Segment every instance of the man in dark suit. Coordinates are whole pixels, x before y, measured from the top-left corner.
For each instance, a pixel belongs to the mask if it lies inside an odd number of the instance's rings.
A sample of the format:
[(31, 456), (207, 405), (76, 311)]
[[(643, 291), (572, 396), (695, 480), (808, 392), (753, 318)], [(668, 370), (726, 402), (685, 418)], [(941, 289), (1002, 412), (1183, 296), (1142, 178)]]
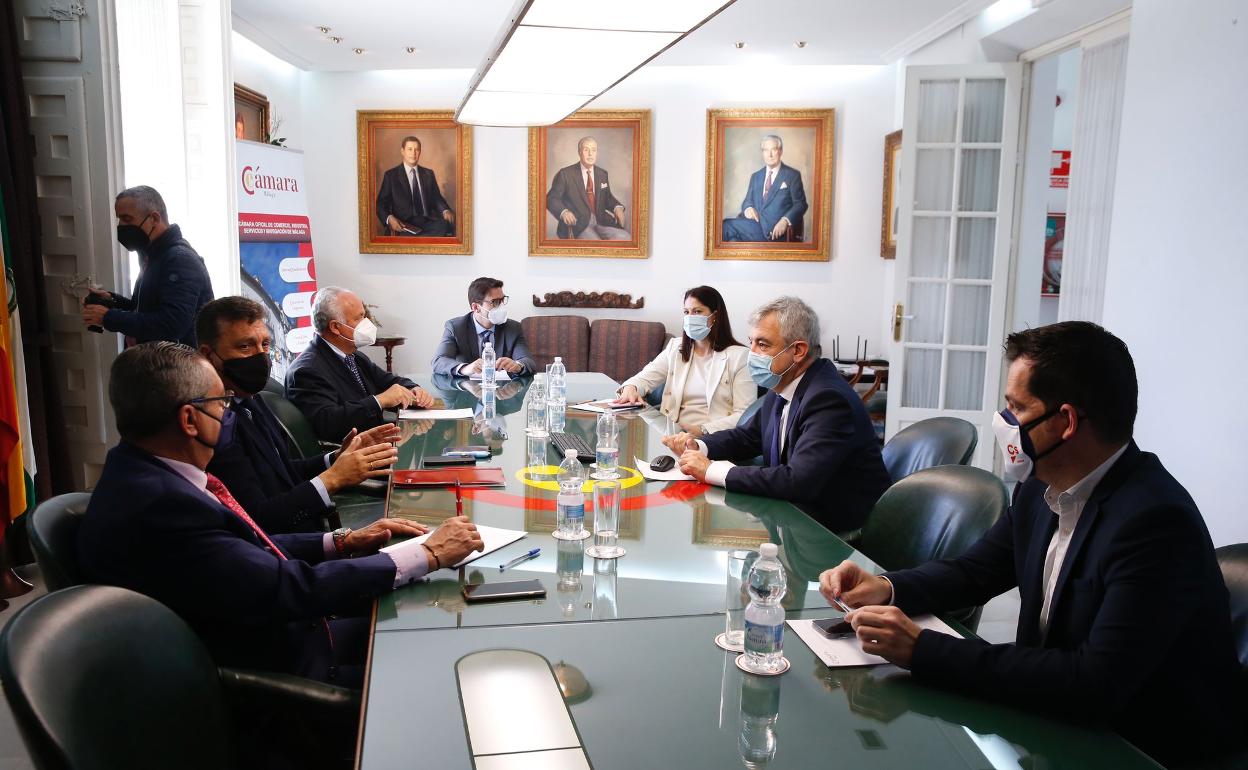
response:
[[(360, 684), (368, 623), (360, 616), (365, 600), (457, 561), (483, 546), (478, 533), (467, 519), (458, 516), (443, 524), (424, 544), (376, 554), (392, 535), (421, 535), (426, 528), (403, 520), (383, 519), (359, 531), (267, 535), (217, 478), (205, 472), (216, 448), (229, 447), (235, 422), (226, 405), (233, 399), (210, 364), (193, 349), (170, 342), (140, 344), (123, 352), (111, 367), (109, 393), (122, 441), (109, 453), (78, 533), (78, 557), (85, 581), (125, 587), (153, 597), (177, 612), (199, 633), (218, 664), (277, 670), (349, 685)], [(354, 615), (358, 617), (326, 620), (329, 615)]]
[(128, 343), (167, 340), (195, 346), (195, 319), (198, 309), (213, 298), (211, 283), (204, 261), (184, 238), (178, 225), (169, 223), (165, 203), (159, 192), (149, 186), (138, 186), (121, 191), (116, 197), (117, 237), (123, 248), (139, 252), (141, 269), (131, 298), (111, 292), (93, 291), (83, 300), (82, 320), (88, 328), (98, 331), (102, 329), (122, 334)]
[(631, 235), (626, 228), (624, 205), (613, 195), (606, 170), (596, 165), (598, 146), (595, 137), (585, 136), (578, 141), (579, 162), (561, 169), (556, 173), (546, 198), (546, 208), (557, 221), (556, 232), (559, 238), (614, 240), (631, 240)]
[(782, 162), (783, 144), (779, 135), (767, 135), (761, 142), (764, 167), (752, 174), (741, 208), (741, 212), (737, 217), (723, 220), (721, 237), (723, 241), (771, 241), (784, 239), (790, 226), (800, 230), (804, 215), (808, 207), (800, 172)]
[(503, 293), (503, 281), (487, 277), (481, 277), (472, 281), (468, 289), (469, 314), (446, 321), (442, 338), (431, 362), (434, 374), (469, 377), (482, 371), (481, 353), (487, 342), (492, 344), (496, 356), (495, 367), (512, 375), (531, 374), (537, 369), (525, 342), (521, 323), (507, 318), (508, 297)]
[[(1197, 762), (1231, 750), (1242, 740), (1243, 710), (1238, 694), (1239, 668), (1230, 623), (1228, 595), (1205, 524), (1192, 498), (1151, 453), (1142, 452), (1131, 439), (1138, 395), (1134, 364), (1124, 343), (1100, 327), (1087, 322), (1065, 322), (1009, 335), (1005, 354), (1010, 363), (1005, 394), (1007, 408), (993, 419), (1008, 475), (1020, 481), (1007, 514), (963, 555), (876, 577), (848, 561), (821, 575), (821, 590), (858, 608), (850, 617), (864, 650), (911, 670), (917, 679), (1110, 727), (1162, 763)], [(1015, 643), (995, 645), (919, 629), (908, 616), (978, 605), (1016, 586), (1022, 596)]]
[(364, 432), (350, 431), (337, 451), (304, 459), (291, 457), (281, 425), (262, 399), (256, 396), (269, 380), (271, 335), (265, 323), (265, 311), (258, 302), (235, 295), (214, 300), (202, 308), (197, 319), (198, 348), (235, 396), (228, 409), (236, 414), (234, 442), (228, 448), (216, 450), (207, 470), (222, 480), (252, 517), (269, 533), (323, 532), (323, 521), (333, 509), (332, 495), (370, 478), (385, 477), (397, 453), (392, 445), (400, 433), (398, 426), (388, 422)]
[(376, 202), (376, 214), (387, 236), (449, 237), (455, 235), (454, 212), (441, 194), (434, 171), (418, 164), (421, 153), (421, 142), (416, 136), (405, 136), (401, 143), (402, 162), (385, 172)]
[(313, 323), (317, 333), (312, 342), (292, 363), (286, 374), (286, 396), (307, 416), (319, 438), (326, 441), (340, 441), (350, 430), (366, 431), (386, 422), (382, 410), (403, 409), (413, 405), (422, 409), (432, 405), (433, 398), (409, 379), (387, 372), (358, 350), (376, 341), (376, 326), (366, 317), (363, 303), (355, 293), (331, 285), (318, 290), (313, 303)]
[[(861, 528), (875, 502), (891, 483), (869, 418), (861, 400), (829, 360), (820, 358), (819, 328), (816, 313), (797, 297), (782, 297), (760, 307), (751, 315), (749, 370), (755, 383), (770, 390), (754, 417), (730, 430), (719, 431), (696, 440), (685, 432), (663, 439), (666, 446), (681, 453), (680, 470), (700, 480), (735, 491), (792, 501), (834, 532), (849, 533)], [(733, 462), (748, 462), (761, 455), (764, 465), (738, 465)]]

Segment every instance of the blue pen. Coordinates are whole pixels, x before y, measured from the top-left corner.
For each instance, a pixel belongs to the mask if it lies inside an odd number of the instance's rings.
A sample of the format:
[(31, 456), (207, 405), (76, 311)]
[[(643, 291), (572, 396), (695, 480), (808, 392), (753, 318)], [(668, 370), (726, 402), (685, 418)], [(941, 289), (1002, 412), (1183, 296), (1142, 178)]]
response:
[(539, 555), (541, 549), (540, 548), (535, 548), (526, 553), (515, 558), (504, 564), (499, 566), (499, 570), (503, 571), (520, 563), (526, 560), (531, 559)]

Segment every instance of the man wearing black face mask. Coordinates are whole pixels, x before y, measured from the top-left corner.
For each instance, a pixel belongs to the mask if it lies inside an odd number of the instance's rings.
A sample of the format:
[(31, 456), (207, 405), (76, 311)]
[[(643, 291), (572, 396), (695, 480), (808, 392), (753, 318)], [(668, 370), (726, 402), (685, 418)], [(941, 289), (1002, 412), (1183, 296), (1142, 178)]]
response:
[(391, 443), (398, 438), (399, 428), (389, 422), (360, 434), (350, 431), (337, 452), (305, 459), (291, 458), (278, 420), (257, 395), (269, 380), (271, 335), (265, 323), (264, 309), (257, 303), (244, 297), (231, 296), (214, 300), (201, 308), (196, 325), (200, 352), (212, 365), (235, 396), (227, 411), (234, 416), (234, 439), (227, 447), (218, 446), (208, 467), (231, 491), (234, 496), (264, 529), (271, 533), (322, 531), (322, 520), (332, 509), (331, 495), (367, 479), (385, 477), (397, 453)]
[[(1193, 499), (1152, 453), (1142, 452), (1131, 438), (1138, 396), (1135, 369), (1126, 345), (1101, 327), (1087, 322), (1065, 322), (1009, 335), (1006, 348), (1009, 369), (1005, 395), (1007, 409), (993, 421), (1009, 477), (1020, 482), (1008, 512), (962, 556), (877, 576), (848, 561), (820, 575), (821, 591), (858, 609), (848, 616), (865, 650), (911, 670), (916, 679), (1052, 712), (1090, 725), (1111, 727), (1165, 766), (1204, 762), (1241, 746), (1244, 716), (1237, 686), (1240, 677), (1226, 589), (1205, 524)], [(1021, 601), (1015, 644), (995, 645), (919, 629), (908, 616), (981, 604), (1017, 586)]]
[(179, 226), (169, 224), (165, 203), (159, 193), (151, 187), (139, 186), (121, 191), (116, 198), (117, 239), (126, 250), (140, 252), (141, 269), (132, 299), (112, 292), (93, 292), (84, 300), (82, 319), (87, 328), (97, 331), (101, 328), (125, 335), (128, 343), (164, 340), (195, 346), (195, 317), (198, 309), (213, 298), (210, 280), (203, 260), (183, 237)]

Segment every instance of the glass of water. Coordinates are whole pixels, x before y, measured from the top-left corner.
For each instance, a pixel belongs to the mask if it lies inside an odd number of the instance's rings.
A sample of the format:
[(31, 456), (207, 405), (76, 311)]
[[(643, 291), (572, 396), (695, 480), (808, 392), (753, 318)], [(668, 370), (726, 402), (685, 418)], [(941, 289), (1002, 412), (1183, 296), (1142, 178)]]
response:
[(757, 551), (745, 550), (735, 550), (727, 553), (727, 573), (725, 603), (725, 628), (722, 641), (731, 649), (743, 650), (744, 634), (744, 612), (749, 601), (747, 587), (749, 571), (758, 556)]
[(594, 485), (594, 543), (585, 550), (586, 554), (594, 558), (613, 559), (625, 555), (625, 550), (618, 546), (618, 529), (621, 488), (620, 482), (613, 480), (597, 480)]

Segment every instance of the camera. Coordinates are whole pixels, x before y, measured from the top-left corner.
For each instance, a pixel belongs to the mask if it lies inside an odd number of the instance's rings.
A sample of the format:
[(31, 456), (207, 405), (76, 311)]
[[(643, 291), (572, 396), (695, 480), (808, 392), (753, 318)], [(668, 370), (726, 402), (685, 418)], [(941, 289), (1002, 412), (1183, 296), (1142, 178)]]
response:
[[(110, 309), (116, 307), (117, 303), (114, 295), (110, 292), (104, 292), (91, 290), (83, 300), (84, 307), (90, 305), (101, 306)], [(100, 326), (96, 325), (92, 325), (87, 327), (89, 331), (97, 333), (103, 333), (104, 329)]]

